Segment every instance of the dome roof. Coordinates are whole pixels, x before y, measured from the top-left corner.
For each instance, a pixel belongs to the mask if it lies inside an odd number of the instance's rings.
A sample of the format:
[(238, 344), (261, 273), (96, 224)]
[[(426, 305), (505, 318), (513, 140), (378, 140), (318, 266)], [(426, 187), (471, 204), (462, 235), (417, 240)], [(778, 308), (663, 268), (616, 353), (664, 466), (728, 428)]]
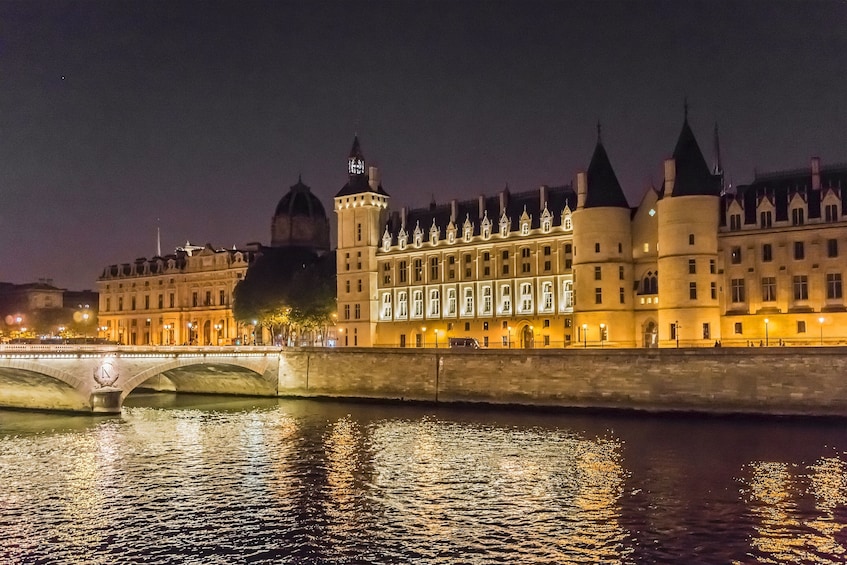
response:
[(319, 199), (311, 192), (309, 187), (303, 183), (301, 178), (298, 178), (298, 182), (290, 188), (289, 192), (280, 200), (276, 208), (275, 215), (299, 216), (303, 216), (311, 218), (326, 218), (326, 214), (323, 206)]

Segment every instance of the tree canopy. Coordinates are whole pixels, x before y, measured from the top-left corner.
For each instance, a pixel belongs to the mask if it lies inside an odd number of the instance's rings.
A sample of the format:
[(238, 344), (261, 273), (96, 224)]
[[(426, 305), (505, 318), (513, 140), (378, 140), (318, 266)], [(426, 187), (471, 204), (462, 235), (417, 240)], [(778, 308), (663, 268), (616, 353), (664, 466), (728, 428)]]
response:
[(234, 315), (240, 322), (251, 323), (255, 320), (259, 325), (268, 328), (275, 337), (281, 335), (283, 340), (298, 336), (314, 342), (318, 336), (325, 338), (324, 332), (336, 307), (336, 265), (334, 251), (319, 257), (309, 249), (293, 247), (277, 248), (262, 248), (260, 255), (248, 269), (245, 277), (234, 289)]

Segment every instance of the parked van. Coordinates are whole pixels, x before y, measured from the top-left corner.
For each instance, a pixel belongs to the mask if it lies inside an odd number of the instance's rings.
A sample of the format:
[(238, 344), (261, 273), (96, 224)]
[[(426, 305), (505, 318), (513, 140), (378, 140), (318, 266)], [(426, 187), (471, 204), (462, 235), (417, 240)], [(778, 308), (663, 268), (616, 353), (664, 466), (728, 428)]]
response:
[(449, 338), (449, 348), (464, 348), (479, 349), (480, 347), (477, 339), (471, 338)]

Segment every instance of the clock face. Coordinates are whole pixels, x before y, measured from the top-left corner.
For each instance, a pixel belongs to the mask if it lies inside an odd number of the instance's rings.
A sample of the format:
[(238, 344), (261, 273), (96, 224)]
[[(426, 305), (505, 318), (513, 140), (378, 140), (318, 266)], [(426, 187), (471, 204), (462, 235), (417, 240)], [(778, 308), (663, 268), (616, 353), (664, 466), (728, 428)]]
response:
[(348, 169), (350, 174), (364, 174), (364, 161), (360, 159), (350, 159)]

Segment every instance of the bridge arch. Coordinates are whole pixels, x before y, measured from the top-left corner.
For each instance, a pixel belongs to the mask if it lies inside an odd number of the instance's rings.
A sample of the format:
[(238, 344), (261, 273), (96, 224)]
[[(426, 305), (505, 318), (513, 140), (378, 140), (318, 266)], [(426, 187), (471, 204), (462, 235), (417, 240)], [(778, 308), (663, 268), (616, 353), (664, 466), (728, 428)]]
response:
[(13, 365), (0, 368), (0, 395), (3, 407), (76, 411), (86, 411), (91, 408), (90, 395), (93, 379), (90, 374), (86, 380), (87, 367), (83, 369), (81, 377), (56, 367), (45, 365), (29, 359), (18, 359)]
[(159, 375), (163, 375), (173, 382), (177, 392), (268, 396), (277, 394), (277, 372), (267, 356), (260, 356), (244, 359), (232, 357), (175, 356), (155, 365), (145, 367), (140, 371), (121, 381), (117, 384), (121, 389), (121, 402), (135, 389)]

